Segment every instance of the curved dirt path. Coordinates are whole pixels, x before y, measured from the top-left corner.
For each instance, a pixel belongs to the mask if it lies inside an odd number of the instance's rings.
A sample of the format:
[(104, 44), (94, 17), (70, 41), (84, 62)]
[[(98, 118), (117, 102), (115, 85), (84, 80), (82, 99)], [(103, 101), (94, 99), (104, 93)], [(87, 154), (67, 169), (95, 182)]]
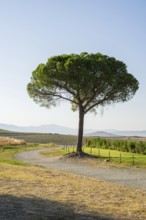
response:
[(127, 185), (132, 187), (141, 188), (146, 190), (146, 170), (142, 169), (134, 168), (110, 168), (92, 167), (85, 164), (72, 162), (65, 161), (60, 159), (60, 157), (46, 157), (40, 154), (40, 150), (41, 151), (47, 150), (45, 149), (34, 150), (17, 153), (15, 157), (16, 160), (24, 161), (25, 162), (36, 165), (40, 165), (49, 168), (59, 170), (70, 173), (72, 173), (84, 176), (91, 177), (110, 182), (122, 184)]

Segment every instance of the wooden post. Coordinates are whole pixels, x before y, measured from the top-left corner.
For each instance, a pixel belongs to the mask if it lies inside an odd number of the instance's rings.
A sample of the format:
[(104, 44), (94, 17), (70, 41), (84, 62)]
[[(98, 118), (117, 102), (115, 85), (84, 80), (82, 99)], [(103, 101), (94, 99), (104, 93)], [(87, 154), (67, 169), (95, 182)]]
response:
[(121, 154), (120, 152), (120, 164), (122, 162), (121, 159), (122, 159)]
[(92, 154), (92, 146), (90, 149), (90, 154)]
[(132, 156), (133, 166), (135, 164), (134, 157), (134, 153)]
[(110, 150), (109, 152), (109, 161), (110, 159)]
[(100, 149), (98, 149), (98, 157), (100, 157)]

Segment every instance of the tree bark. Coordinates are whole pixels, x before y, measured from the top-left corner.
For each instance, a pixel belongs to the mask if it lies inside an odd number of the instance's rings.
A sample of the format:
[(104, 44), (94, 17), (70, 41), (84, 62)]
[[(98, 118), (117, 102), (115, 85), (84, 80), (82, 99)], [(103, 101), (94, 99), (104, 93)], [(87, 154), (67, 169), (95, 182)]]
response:
[(84, 120), (84, 110), (81, 108), (79, 108), (79, 120), (78, 135), (77, 148), (77, 152), (78, 152), (82, 153), (82, 149), (83, 135)]

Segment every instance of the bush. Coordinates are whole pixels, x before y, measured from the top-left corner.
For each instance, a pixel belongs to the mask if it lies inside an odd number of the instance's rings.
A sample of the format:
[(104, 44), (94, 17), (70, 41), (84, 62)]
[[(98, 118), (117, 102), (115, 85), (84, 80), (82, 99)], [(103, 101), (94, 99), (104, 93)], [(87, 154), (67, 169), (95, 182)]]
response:
[(16, 139), (8, 137), (0, 137), (0, 147), (5, 146), (14, 146), (21, 145), (25, 145), (26, 143), (24, 140)]
[(86, 145), (87, 147), (108, 149), (121, 151), (134, 153), (145, 154), (146, 154), (146, 142), (142, 141), (138, 141), (124, 140), (117, 140), (101, 138), (98, 138), (94, 139), (86, 140)]

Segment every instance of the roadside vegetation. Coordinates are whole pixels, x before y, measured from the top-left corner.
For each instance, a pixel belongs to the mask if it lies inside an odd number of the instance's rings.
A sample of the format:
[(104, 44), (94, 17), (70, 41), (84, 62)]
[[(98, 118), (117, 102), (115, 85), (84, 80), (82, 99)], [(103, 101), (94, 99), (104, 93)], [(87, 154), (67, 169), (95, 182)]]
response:
[(10, 146), (25, 145), (26, 143), (24, 140), (11, 138), (9, 137), (0, 137), (0, 147), (3, 146), (10, 145)]
[[(124, 152), (120, 151), (105, 149), (96, 148), (88, 147), (83, 147), (83, 152), (93, 156), (93, 158), (91, 159), (86, 160), (86, 159), (81, 160), (81, 162), (93, 164), (98, 166), (100, 165), (104, 165), (108, 163), (108, 166), (133, 166), (141, 168), (146, 168), (146, 155), (128, 152)], [(68, 156), (76, 150), (75, 147), (69, 146), (63, 146), (62, 149), (58, 148), (59, 149), (50, 150), (52, 151), (48, 150), (43, 151), (40, 153), (46, 156), (61, 156), (66, 155)]]
[(47, 147), (51, 147), (56, 145), (52, 144), (31, 144), (33, 143), (25, 144), (27, 143), (23, 140), (16, 139), (7, 137), (0, 137), (0, 164), (2, 163), (16, 165), (25, 165), (27, 164), (20, 161), (16, 161), (14, 158), (14, 155), (19, 152), (29, 150), (37, 149)]
[(87, 140), (86, 141), (86, 146), (90, 147), (91, 148), (96, 148), (105, 149), (116, 150), (125, 152), (129, 152), (133, 153), (142, 154), (146, 155), (146, 141), (139, 140), (133, 139), (124, 139), (126, 140), (118, 139), (111, 139), (99, 138), (96, 138)]
[[(109, 165), (116, 165), (120, 166), (122, 165), (133, 166), (144, 168), (146, 167), (146, 154), (134, 153), (138, 147), (139, 146), (143, 146), (143, 150), (146, 145), (146, 141), (129, 140), (111, 139), (98, 138), (94, 139), (87, 139), (85, 140), (86, 144), (83, 148), (84, 153), (85, 152), (95, 157), (94, 158), (91, 163), (93, 164), (93, 160), (97, 165), (97, 161), (99, 166), (99, 162), (108, 162)], [(0, 137), (0, 163), (2, 162), (12, 164), (25, 164), (25, 163), (17, 161), (14, 159), (14, 155), (18, 152), (26, 150), (30, 150), (42, 148), (46, 147), (59, 146), (53, 143), (51, 144), (45, 144), (31, 143), (27, 144), (24, 140), (20, 139), (16, 139), (7, 137)], [(51, 150), (42, 151), (41, 154), (45, 155), (46, 156), (62, 156), (76, 151), (75, 145), (66, 145), (62, 144), (62, 148), (59, 148)], [(125, 145), (127, 146), (127, 150), (129, 146), (129, 151), (130, 151), (131, 148), (131, 152), (127, 152), (121, 150), (119, 150), (124, 148), (125, 150)], [(61, 137), (57, 135), (53, 135), (54, 137), (58, 138), (56, 142), (57, 143), (60, 139)], [(64, 140), (65, 136), (66, 135), (62, 135), (63, 137), (62, 143), (66, 143), (65, 142)], [(114, 150), (112, 149), (115, 148), (115, 145), (118, 150)], [(69, 138), (68, 141), (70, 139), (70, 135), (69, 134)], [(89, 164), (89, 159), (88, 162)]]

